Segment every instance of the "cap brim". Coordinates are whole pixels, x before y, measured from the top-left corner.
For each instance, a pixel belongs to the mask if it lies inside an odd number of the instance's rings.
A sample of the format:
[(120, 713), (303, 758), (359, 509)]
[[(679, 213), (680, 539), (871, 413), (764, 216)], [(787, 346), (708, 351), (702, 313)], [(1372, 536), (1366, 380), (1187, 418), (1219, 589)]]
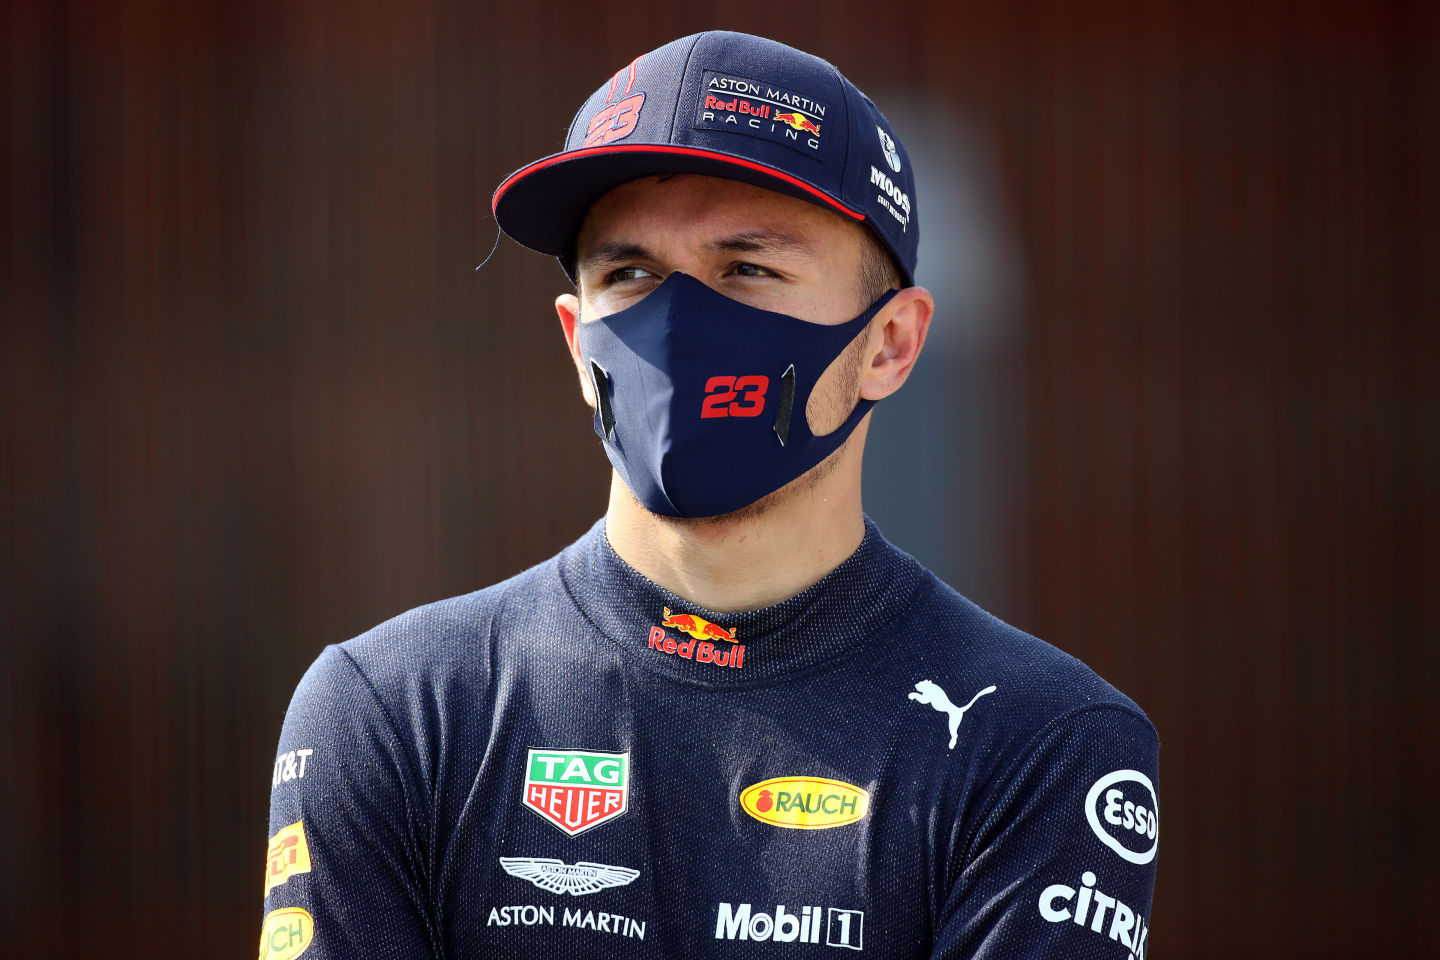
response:
[(799, 178), (750, 159), (699, 148), (657, 144), (614, 144), (568, 151), (540, 159), (514, 172), (499, 185), (492, 198), (492, 210), (501, 229), (515, 241), (536, 251), (561, 257), (570, 254), (570, 247), (586, 212), (604, 193), (624, 183), (654, 174), (694, 173), (736, 180), (810, 201), (860, 223), (867, 219), (863, 213), (853, 210), (823, 190)]

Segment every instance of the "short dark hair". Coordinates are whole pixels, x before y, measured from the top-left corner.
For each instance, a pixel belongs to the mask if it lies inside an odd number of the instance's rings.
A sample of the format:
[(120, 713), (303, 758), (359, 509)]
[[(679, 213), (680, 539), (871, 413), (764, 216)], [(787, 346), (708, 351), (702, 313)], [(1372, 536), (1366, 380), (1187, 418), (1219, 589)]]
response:
[(863, 303), (862, 310), (867, 309), (889, 290), (902, 288), (901, 274), (892, 256), (869, 231), (865, 230), (858, 275), (858, 292)]

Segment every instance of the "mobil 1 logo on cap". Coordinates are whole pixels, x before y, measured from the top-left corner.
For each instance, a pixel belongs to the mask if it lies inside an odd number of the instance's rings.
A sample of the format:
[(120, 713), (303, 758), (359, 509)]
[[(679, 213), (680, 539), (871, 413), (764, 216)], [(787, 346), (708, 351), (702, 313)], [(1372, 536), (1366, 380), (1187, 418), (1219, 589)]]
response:
[(617, 753), (587, 750), (530, 748), (527, 756), (522, 803), (566, 834), (573, 836), (619, 817), (627, 811), (630, 780), (629, 752)]
[(1158, 800), (1153, 783), (1144, 773), (1132, 770), (1117, 770), (1103, 776), (1090, 788), (1085, 801), (1085, 813), (1092, 830), (1103, 843), (1126, 861), (1137, 864), (1145, 864), (1153, 861), (1158, 845)]

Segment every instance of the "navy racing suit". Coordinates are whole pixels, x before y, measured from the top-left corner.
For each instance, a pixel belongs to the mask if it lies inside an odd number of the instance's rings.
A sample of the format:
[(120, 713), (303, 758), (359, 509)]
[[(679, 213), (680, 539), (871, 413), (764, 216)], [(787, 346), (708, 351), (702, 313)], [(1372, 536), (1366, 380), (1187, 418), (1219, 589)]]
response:
[(1157, 735), (1142, 711), (1075, 658), (988, 615), (886, 541), (869, 521), (859, 549), (813, 587), (766, 609), (729, 615), (701, 609), (651, 583), (613, 553), (601, 522), (558, 556), (494, 587), (415, 609), (321, 654), (301, 680), (284, 721), (273, 777), (261, 958), (462, 958), (823, 957), (842, 949), (877, 958), (1145, 958), (1158, 838)]

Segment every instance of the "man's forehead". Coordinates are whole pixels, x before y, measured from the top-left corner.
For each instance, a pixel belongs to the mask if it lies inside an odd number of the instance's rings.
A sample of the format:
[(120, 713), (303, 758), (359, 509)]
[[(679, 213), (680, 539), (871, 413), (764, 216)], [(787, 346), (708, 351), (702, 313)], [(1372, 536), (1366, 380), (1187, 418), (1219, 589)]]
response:
[(769, 250), (796, 255), (812, 255), (853, 227), (834, 214), (799, 199), (737, 181), (698, 175), (650, 176), (618, 186), (601, 197), (588, 211), (578, 238), (577, 251), (583, 261), (593, 260), (596, 252), (625, 246), (652, 247), (663, 237), (668, 243), (683, 237), (686, 245), (721, 251), (750, 251)]

